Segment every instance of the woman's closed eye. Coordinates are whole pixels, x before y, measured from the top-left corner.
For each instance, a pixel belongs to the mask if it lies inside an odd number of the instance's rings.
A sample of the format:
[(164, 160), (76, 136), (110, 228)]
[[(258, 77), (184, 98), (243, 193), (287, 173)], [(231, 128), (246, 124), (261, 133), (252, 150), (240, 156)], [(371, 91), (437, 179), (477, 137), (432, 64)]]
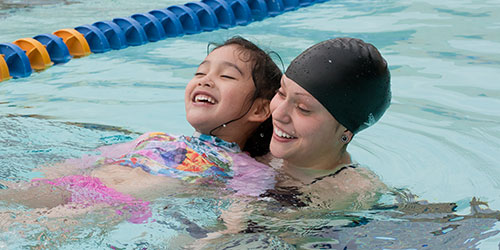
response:
[(207, 75), (203, 72), (197, 72), (196, 71), (195, 76), (202, 76)]
[(299, 111), (304, 114), (308, 114), (312, 112), (307, 108), (300, 105), (298, 105), (296, 106)]
[(278, 89), (277, 92), (278, 96), (282, 97), (283, 98), (287, 97), (286, 96), (284, 92), (280, 89)]

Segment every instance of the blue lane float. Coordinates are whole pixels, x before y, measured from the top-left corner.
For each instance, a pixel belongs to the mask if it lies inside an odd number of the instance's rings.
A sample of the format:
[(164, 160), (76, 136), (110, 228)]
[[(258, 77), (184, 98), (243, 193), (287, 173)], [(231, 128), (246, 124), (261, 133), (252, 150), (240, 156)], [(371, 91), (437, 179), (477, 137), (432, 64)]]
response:
[(299, 0), (283, 0), (284, 7), (284, 11), (292, 11), (298, 9), (300, 4), (299, 5)]
[(29, 59), (25, 53), (21, 48), (16, 45), (9, 43), (2, 43), (0, 46), (0, 54), (4, 54), (4, 59), (9, 69), (10, 75), (14, 78), (18, 78), (31, 76), (32, 70)]
[(315, 2), (312, 0), (299, 0), (299, 7), (305, 7), (313, 4)]
[(145, 44), (148, 42), (148, 39), (145, 31), (139, 22), (131, 18), (126, 17), (124, 18), (114, 18), (112, 21), (118, 25), (123, 31), (124, 32), (127, 44), (131, 46), (137, 46)]
[(226, 29), (232, 27), (236, 25), (236, 20), (234, 14), (234, 13), (229, 5), (226, 1), (222, 0), (202, 0), (203, 4), (204, 3), (212, 9), (216, 16), (219, 24), (219, 27)]
[(235, 17), (236, 24), (242, 26), (247, 25), (252, 22), (252, 12), (246, 0), (227, 0), (227, 1), (233, 12)]
[(175, 5), (167, 8), (167, 9), (175, 14), (179, 20), (182, 26), (185, 33), (188, 34), (196, 34), (201, 32), (202, 30), (200, 22), (198, 17), (194, 11), (187, 7), (183, 5)]
[(106, 37), (110, 46), (113, 50), (119, 50), (128, 47), (124, 31), (116, 24), (110, 21), (100, 21), (93, 24), (91, 24), (101, 30)]
[(109, 44), (108, 40), (102, 31), (96, 27), (91, 25), (82, 25), (74, 28), (80, 33), (83, 34), (89, 45), (90, 49), (93, 53), (103, 53), (111, 50), (110, 44)]
[(265, 0), (247, 0), (247, 4), (248, 4), (251, 10), (253, 20), (260, 21), (264, 19), (268, 16), (269, 16), (269, 12), (267, 6), (267, 4)]
[[(305, 6), (327, 1), (328, 0), (200, 0), (202, 1), (175, 5), (166, 8), (152, 10), (147, 13), (134, 14), (129, 17), (115, 18), (110, 21), (99, 21), (89, 25), (85, 24), (74, 28), (72, 35), (83, 34), (81, 40), (88, 43), (90, 48), (89, 52), (98, 53), (123, 49), (129, 46), (137, 46), (162, 40), (169, 37), (177, 37), (189, 34), (195, 34), (205, 31), (212, 31), (220, 28), (227, 29), (239, 25), (247, 25), (254, 21), (260, 21), (268, 17), (273, 17), (288, 11), (292, 11)], [(0, 81), (8, 79), (12, 76), (14, 78), (26, 77), (32, 74), (32, 70), (29, 59), (23, 49), (12, 43), (0, 43), (1, 69)], [(65, 40), (53, 34), (43, 34), (32, 37), (46, 47), (51, 61), (57, 64), (68, 62), (72, 58)]]
[(165, 39), (166, 35), (161, 23), (156, 17), (148, 13), (141, 13), (139, 14), (135, 14), (131, 16), (131, 18), (137, 21), (143, 28), (149, 41), (154, 42)]
[(186, 3), (185, 6), (191, 9), (195, 13), (199, 20), (201, 28), (204, 31), (211, 31), (215, 30), (219, 28), (218, 20), (216, 16), (214, 11), (206, 4), (202, 2), (189, 2), (191, 3)]
[(166, 37), (175, 37), (184, 35), (184, 31), (181, 23), (177, 17), (176, 14), (166, 9), (157, 9), (149, 12), (149, 15), (150, 14), (157, 18), (162, 26), (166, 35)]
[(71, 58), (68, 48), (64, 43), (62, 39), (62, 38), (59, 37), (53, 34), (42, 34), (38, 35), (33, 37), (33, 38), (41, 43), (45, 46), (47, 51), (49, 54), (51, 61), (55, 64), (59, 64), (68, 62)]
[(266, 1), (268, 12), (269, 16), (273, 17), (282, 14), (285, 10), (285, 6), (282, 0), (269, 0), (271, 1)]

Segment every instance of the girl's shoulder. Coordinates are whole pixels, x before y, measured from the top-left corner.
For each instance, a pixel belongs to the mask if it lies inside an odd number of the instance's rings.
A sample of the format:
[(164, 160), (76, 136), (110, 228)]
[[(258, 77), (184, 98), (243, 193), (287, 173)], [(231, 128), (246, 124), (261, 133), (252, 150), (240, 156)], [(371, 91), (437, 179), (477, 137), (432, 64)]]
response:
[(171, 141), (178, 140), (179, 136), (172, 135), (164, 132), (147, 132), (138, 137), (135, 141), (139, 142), (138, 143), (138, 144), (144, 141), (148, 141), (152, 140), (157, 141)]

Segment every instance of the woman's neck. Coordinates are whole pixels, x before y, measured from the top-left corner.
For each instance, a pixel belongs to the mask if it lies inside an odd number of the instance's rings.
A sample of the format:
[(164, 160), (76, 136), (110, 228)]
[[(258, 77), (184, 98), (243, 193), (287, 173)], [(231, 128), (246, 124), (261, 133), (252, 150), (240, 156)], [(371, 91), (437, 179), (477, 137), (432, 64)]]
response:
[(293, 177), (300, 179), (305, 179), (314, 178), (328, 174), (336, 171), (346, 165), (352, 163), (350, 155), (347, 151), (343, 150), (342, 152), (336, 155), (330, 155), (321, 159), (316, 159), (315, 161), (303, 162), (297, 162), (283, 161), (283, 169), (285, 172)]

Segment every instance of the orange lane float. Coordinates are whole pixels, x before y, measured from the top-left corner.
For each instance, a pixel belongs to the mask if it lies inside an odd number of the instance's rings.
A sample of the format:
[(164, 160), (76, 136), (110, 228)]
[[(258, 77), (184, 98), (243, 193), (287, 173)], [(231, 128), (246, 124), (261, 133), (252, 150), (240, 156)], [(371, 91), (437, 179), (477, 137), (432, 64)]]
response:
[(11, 78), (10, 76), (8, 67), (3, 54), (0, 54), (0, 82), (3, 81), (7, 80)]
[(53, 65), (53, 63), (50, 59), (50, 57), (44, 45), (38, 41), (32, 38), (23, 38), (15, 41), (13, 43), (21, 48), (26, 54), (30, 62), (31, 67), (35, 70), (38, 71), (44, 70), (49, 67)]
[(75, 58), (87, 56), (91, 54), (90, 48), (88, 43), (84, 36), (76, 30), (74, 29), (60, 29), (62, 30), (55, 31), (53, 34), (59, 37), (61, 37), (68, 48), (70, 54)]

